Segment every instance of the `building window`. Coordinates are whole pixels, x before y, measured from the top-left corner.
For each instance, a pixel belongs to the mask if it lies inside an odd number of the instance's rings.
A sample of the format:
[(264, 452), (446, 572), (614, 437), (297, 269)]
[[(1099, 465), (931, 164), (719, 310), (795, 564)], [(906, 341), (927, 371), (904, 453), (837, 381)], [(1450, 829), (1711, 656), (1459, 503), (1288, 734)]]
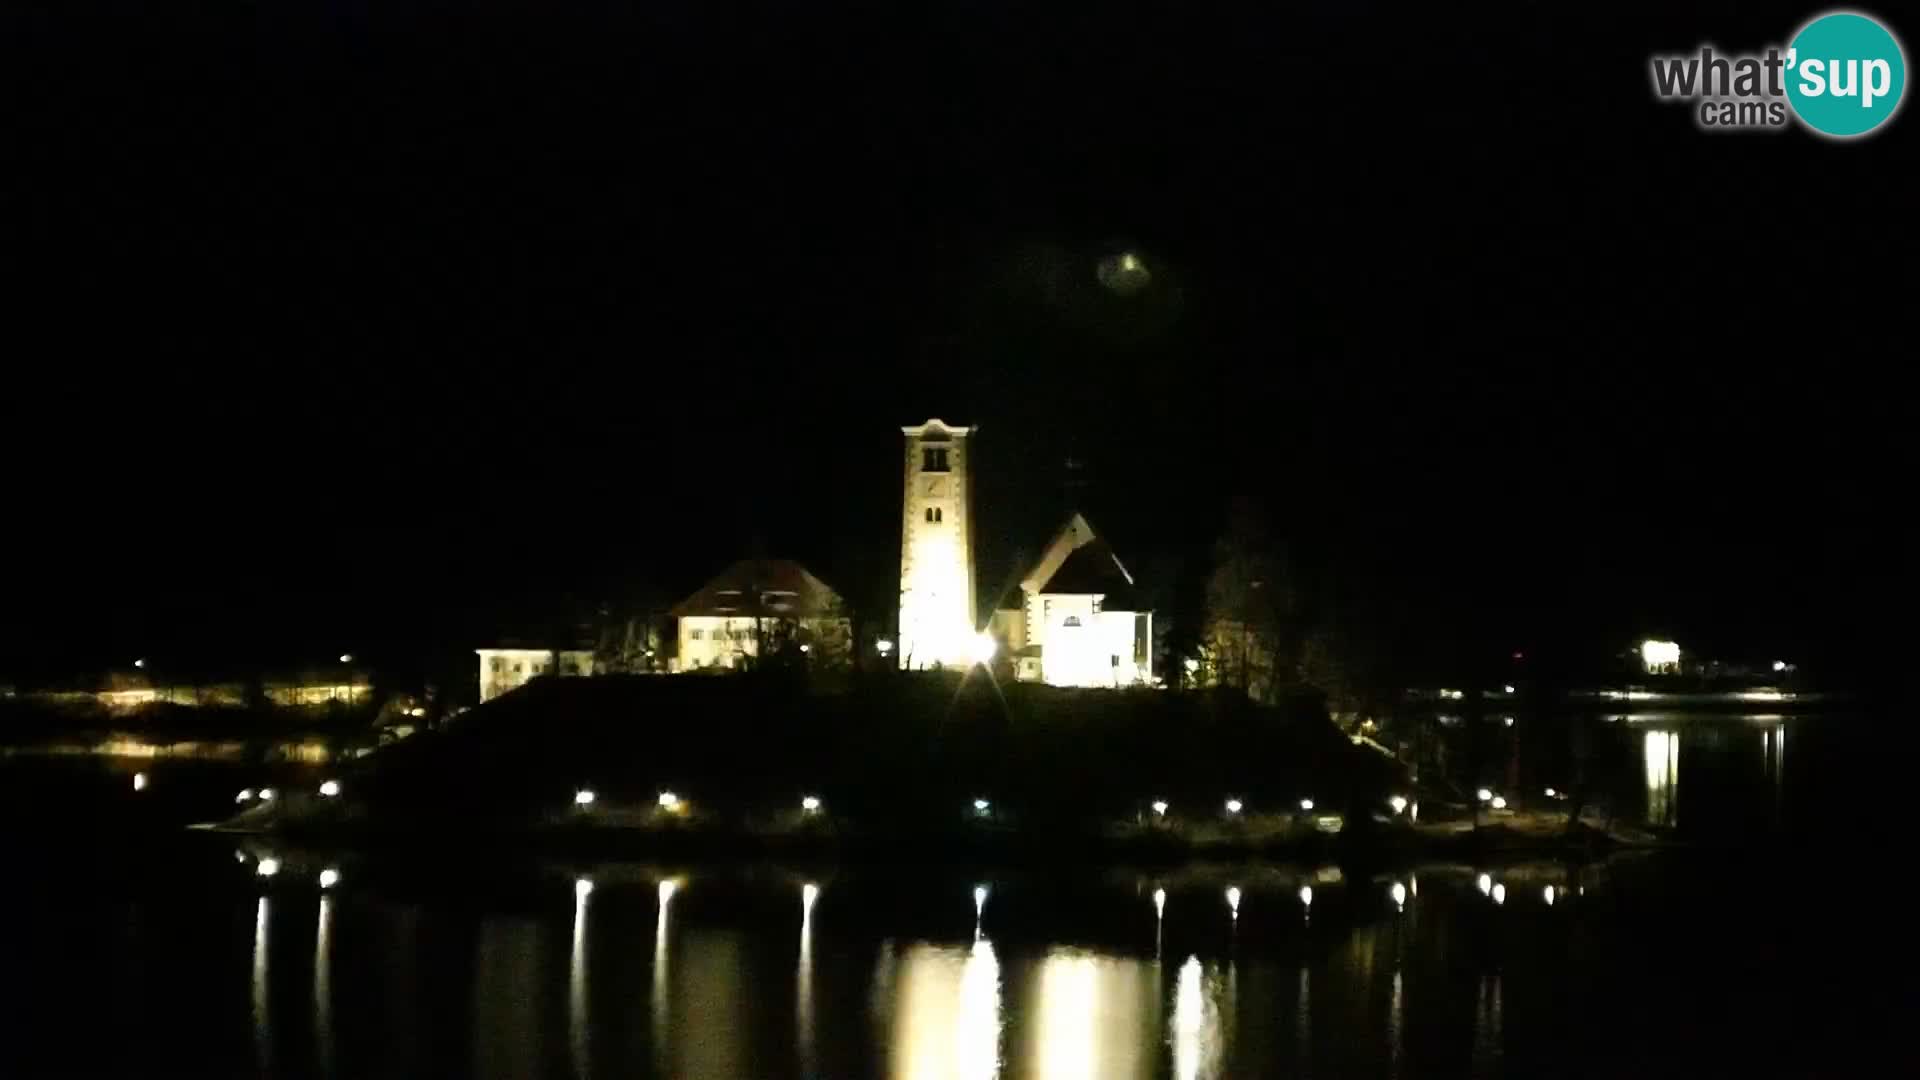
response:
[(512, 669), (512, 673), (516, 675), (522, 674), (524, 670), (523, 664), (520, 662), (515, 662)]
[(937, 524), (943, 522), (943, 512), (942, 508), (936, 507), (928, 507), (925, 512), (925, 520), (929, 523), (933, 523)]
[(690, 636), (691, 640), (703, 640), (704, 636), (704, 630), (697, 628), (691, 629)]
[(1081, 622), (1078, 616), (1068, 616), (1064, 621), (1063, 626), (1068, 627), (1077, 627), (1081, 626)]
[(1102, 598), (1096, 595), (1091, 602), (1091, 606), (1092, 613), (1097, 614), (1101, 612), (1102, 608)]
[(504, 667), (504, 662), (502, 658), (498, 657), (493, 657), (490, 662), (491, 670), (494, 674), (498, 674), (502, 672)]
[(923, 449), (923, 472), (936, 472), (943, 473), (949, 471), (948, 456), (948, 447), (928, 447)]

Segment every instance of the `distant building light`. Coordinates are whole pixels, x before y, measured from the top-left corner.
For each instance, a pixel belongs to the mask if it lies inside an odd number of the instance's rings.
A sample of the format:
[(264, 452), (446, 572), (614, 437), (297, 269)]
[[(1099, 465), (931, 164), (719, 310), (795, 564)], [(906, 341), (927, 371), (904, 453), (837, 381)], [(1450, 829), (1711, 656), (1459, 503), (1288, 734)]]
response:
[(1187, 657), (1183, 662), (1186, 671), (1190, 674), (1197, 672), (1200, 665), (1198, 659), (1191, 657)]
[(1512, 695), (1516, 693), (1516, 689), (1512, 684), (1503, 685), (1503, 693), (1507, 695)]
[(583, 807), (588, 806), (594, 803), (597, 797), (595, 791), (588, 789), (581, 789), (576, 791), (573, 801), (575, 805)]
[(354, 659), (352, 654), (344, 653), (339, 656), (339, 662), (343, 664), (351, 663)]
[(261, 859), (256, 868), (257, 875), (261, 877), (271, 877), (276, 875), (280, 868), (280, 861), (275, 858), (269, 857)]
[(1241, 813), (1243, 806), (1242, 801), (1236, 798), (1230, 798), (1225, 803), (1225, 809), (1228, 814), (1235, 815)]
[(983, 815), (989, 812), (991, 804), (989, 800), (982, 798), (977, 798), (971, 803), (976, 813)]
[(1681, 651), (1677, 642), (1648, 639), (1642, 642), (1640, 648), (1641, 656), (1647, 673), (1677, 673), (1681, 658)]
[(657, 804), (659, 808), (669, 811), (679, 809), (681, 801), (678, 795), (671, 791), (661, 791), (657, 797)]
[(1515, 717), (1508, 715), (1503, 718), (1504, 727), (1513, 727), (1515, 724)]
[(1555, 788), (1551, 787), (1544, 788), (1544, 794), (1549, 798), (1557, 798), (1558, 796)]
[(1151, 808), (1156, 815), (1161, 816), (1165, 816), (1169, 809), (1169, 804), (1163, 800), (1156, 800), (1151, 804)]
[(1775, 660), (1772, 665), (1772, 670), (1777, 673), (1787, 671), (1789, 666), (1785, 660)]
[(146, 772), (137, 772), (134, 776), (132, 782), (133, 790), (137, 792), (144, 791), (148, 784), (148, 778)]
[(333, 868), (322, 869), (318, 877), (318, 884), (321, 889), (329, 889), (338, 884), (340, 877), (338, 870)]
[(146, 660), (143, 658), (138, 658), (133, 662), (133, 666), (138, 669), (144, 669), (146, 665)]
[(1476, 797), (1479, 802), (1489, 802), (1494, 798), (1494, 794), (1490, 789), (1482, 787), (1476, 790)]
[(803, 643), (799, 647), (799, 651), (804, 654), (810, 653), (810, 644)]
[(1503, 810), (1507, 808), (1508, 803), (1504, 797), (1496, 795), (1492, 799), (1490, 803), (1491, 807), (1496, 810)]
[(408, 710), (408, 715), (414, 718), (423, 718), (426, 714), (426, 708), (417, 706)]
[(1299, 806), (1302, 811), (1310, 811), (1314, 809), (1314, 801), (1310, 798), (1304, 798), (1299, 801)]
[(806, 795), (801, 801), (802, 810), (809, 813), (816, 812), (820, 809), (822, 804), (819, 797), (811, 795)]

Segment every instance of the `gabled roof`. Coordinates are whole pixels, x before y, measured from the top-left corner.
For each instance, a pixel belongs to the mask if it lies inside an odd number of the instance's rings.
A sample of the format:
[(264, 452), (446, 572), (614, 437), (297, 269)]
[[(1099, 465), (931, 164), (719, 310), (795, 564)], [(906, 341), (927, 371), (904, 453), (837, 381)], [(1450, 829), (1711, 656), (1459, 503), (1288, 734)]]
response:
[(1042, 586), (1035, 591), (1042, 594), (1099, 595), (1104, 597), (1103, 606), (1110, 610), (1128, 610), (1137, 609), (1132, 579), (1105, 541), (1096, 537), (1072, 551)]
[(838, 593), (795, 561), (778, 559), (744, 559), (733, 564), (671, 610), (672, 616), (737, 616), (771, 618), (799, 618), (844, 614), (844, 606)]

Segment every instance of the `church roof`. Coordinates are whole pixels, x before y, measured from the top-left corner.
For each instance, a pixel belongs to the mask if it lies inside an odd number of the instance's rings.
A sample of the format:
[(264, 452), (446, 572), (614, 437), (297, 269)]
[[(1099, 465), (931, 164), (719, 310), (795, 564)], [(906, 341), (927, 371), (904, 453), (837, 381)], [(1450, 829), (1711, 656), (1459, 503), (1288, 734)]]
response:
[(1138, 609), (1132, 581), (1112, 550), (1103, 539), (1095, 537), (1072, 551), (1042, 586), (1035, 591), (1042, 594), (1103, 595), (1103, 607), (1114, 610)]
[(736, 616), (774, 618), (799, 618), (845, 614), (841, 597), (830, 587), (795, 561), (780, 559), (743, 559), (733, 564), (671, 610), (672, 616)]

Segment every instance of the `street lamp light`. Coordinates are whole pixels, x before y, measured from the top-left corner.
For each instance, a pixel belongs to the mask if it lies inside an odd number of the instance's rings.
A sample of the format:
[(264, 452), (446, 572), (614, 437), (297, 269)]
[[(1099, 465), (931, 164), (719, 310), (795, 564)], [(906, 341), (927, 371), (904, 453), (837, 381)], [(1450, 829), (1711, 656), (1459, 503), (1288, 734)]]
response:
[(876, 642), (875, 647), (879, 655), (884, 658), (890, 654), (894, 647), (894, 643), (890, 640), (886, 639), (881, 639)]
[(1243, 807), (1242, 801), (1236, 798), (1230, 798), (1225, 803), (1225, 810), (1230, 815), (1237, 815), (1242, 811)]

